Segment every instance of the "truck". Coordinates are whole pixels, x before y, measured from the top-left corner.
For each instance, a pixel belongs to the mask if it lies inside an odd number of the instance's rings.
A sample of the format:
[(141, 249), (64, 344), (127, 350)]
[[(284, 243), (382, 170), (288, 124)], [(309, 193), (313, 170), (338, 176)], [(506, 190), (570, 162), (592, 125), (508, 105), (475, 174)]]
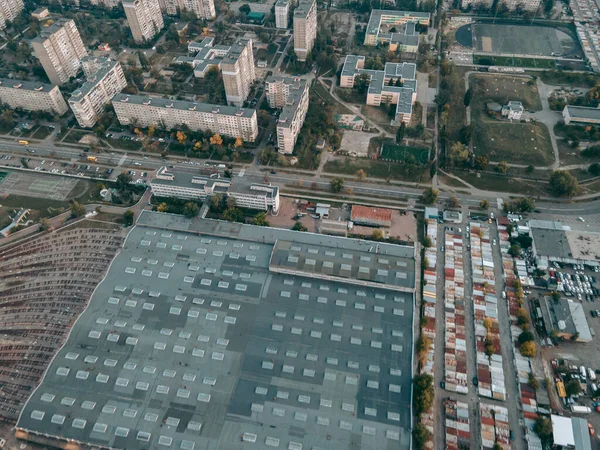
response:
[(19, 139), (18, 144), (24, 146), (29, 145), (29, 142), (26, 140), (20, 140)]
[(560, 398), (566, 398), (566, 392), (564, 384), (562, 381), (557, 381), (556, 384), (558, 394)]
[(97, 157), (95, 156), (87, 156), (87, 159), (88, 161), (97, 162)]
[(572, 405), (571, 406), (571, 411), (576, 414), (587, 414), (591, 413), (591, 408), (587, 406), (576, 405), (574, 404)]

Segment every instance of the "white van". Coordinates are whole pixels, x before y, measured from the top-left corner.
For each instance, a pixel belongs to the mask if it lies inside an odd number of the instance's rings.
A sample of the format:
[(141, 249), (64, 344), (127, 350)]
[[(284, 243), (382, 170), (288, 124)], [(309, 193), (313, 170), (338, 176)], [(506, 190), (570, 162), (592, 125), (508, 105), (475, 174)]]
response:
[(587, 381), (586, 370), (585, 366), (581, 365), (579, 369), (580, 375), (582, 381), (585, 382)]
[(597, 378), (595, 373), (593, 369), (592, 371), (592, 368), (588, 368), (587, 370), (588, 374), (588, 377), (591, 382), (596, 381)]

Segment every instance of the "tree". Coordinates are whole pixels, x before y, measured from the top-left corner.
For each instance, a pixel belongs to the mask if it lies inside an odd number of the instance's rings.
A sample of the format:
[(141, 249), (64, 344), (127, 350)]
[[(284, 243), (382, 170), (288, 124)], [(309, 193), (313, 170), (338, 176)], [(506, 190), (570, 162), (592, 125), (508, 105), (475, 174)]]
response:
[(546, 417), (538, 416), (535, 421), (534, 427), (533, 428), (534, 432), (538, 435), (542, 442), (548, 442), (552, 439), (553, 435), (553, 429), (552, 425), (551, 420)]
[(413, 380), (413, 396), (414, 412), (419, 417), (422, 413), (430, 410), (433, 404), (434, 396), (433, 377), (429, 374), (424, 373), (420, 375), (415, 376)]
[(593, 163), (588, 167), (588, 171), (591, 175), (596, 176), (600, 175), (600, 163)]
[(127, 227), (127, 226), (131, 226), (134, 222), (134, 212), (130, 210), (127, 210), (123, 215), (123, 225)]
[(430, 187), (426, 189), (425, 190), (421, 196), (421, 200), (424, 204), (429, 205), (431, 205), (437, 202), (439, 192), (438, 190), (431, 187)]
[(448, 199), (448, 206), (452, 208), (456, 208), (456, 207), (460, 206), (460, 204), (459, 199), (455, 196), (453, 196)]
[(526, 169), (526, 173), (533, 173), (535, 169), (535, 166), (533, 165), (528, 165)]
[(362, 169), (359, 169), (355, 174), (356, 176), (359, 181), (363, 181), (366, 177), (367, 176), (366, 172)]
[(506, 161), (501, 161), (497, 164), (496, 168), (499, 173), (503, 174), (507, 174), (510, 168), (510, 167)]
[(556, 196), (567, 197), (572, 197), (578, 192), (579, 188), (577, 179), (567, 171), (556, 170), (552, 172), (549, 182), (549, 188), (552, 193)]
[(230, 208), (227, 208), (223, 213), (223, 218), (228, 221), (233, 222), (244, 222), (244, 216), (242, 210), (238, 208), (234, 207)]
[(472, 88), (470, 86), (469, 88), (466, 92), (464, 98), (464, 106), (467, 107), (469, 106), (473, 96)]
[(258, 158), (262, 164), (267, 165), (268, 165), (272, 162), (277, 160), (278, 156), (277, 152), (275, 152), (273, 148), (269, 146), (261, 150), (258, 154)]
[(78, 202), (74, 201), (71, 205), (70, 209), (71, 211), (71, 217), (76, 218), (81, 217), (86, 214), (85, 206)]
[(184, 205), (183, 212), (184, 216), (188, 218), (193, 218), (198, 216), (200, 209), (198, 205), (194, 202), (188, 202)]
[(521, 307), (516, 311), (517, 321), (518, 325), (522, 327), (524, 324), (528, 324), (530, 322), (530, 318), (528, 313), (525, 309)]
[(260, 212), (254, 216), (253, 220), (253, 224), (259, 226), (263, 226), (267, 227), (270, 226), (266, 216), (266, 212)]
[(487, 210), (488, 209), (490, 205), (488, 200), (481, 200), (479, 205), (481, 209)]
[(297, 231), (305, 232), (309, 230), (299, 221), (297, 221), (292, 228), (292, 230)]
[(343, 188), (344, 184), (344, 179), (339, 177), (334, 177), (330, 182), (330, 187), (332, 192), (336, 193), (340, 192)]
[(566, 394), (569, 396), (576, 396), (580, 394), (582, 390), (581, 385), (579, 381), (575, 379), (571, 379), (573, 380), (568, 381), (565, 385)]
[(238, 8), (239, 12), (247, 15), (251, 12), (251, 8), (248, 4), (244, 4)]
[(29, 168), (27, 159), (23, 157), (20, 160), (22, 166), (27, 169), (28, 168)]
[(234, 148), (239, 148), (243, 146), (243, 141), (240, 137), (236, 138), (234, 145)]
[(518, 340), (519, 345), (520, 345), (526, 342), (533, 341), (535, 340), (534, 334), (528, 331), (524, 331), (519, 335)]
[(379, 241), (383, 240), (384, 236), (383, 231), (379, 229), (374, 229), (371, 235), (371, 239), (376, 240), (374, 241)]
[(432, 245), (432, 241), (430, 237), (428, 236), (424, 236), (423, 241), (423, 247), (426, 248), (430, 248)]
[(513, 257), (517, 257), (519, 256), (521, 252), (521, 248), (519, 244), (514, 244), (513, 246), (512, 244), (508, 251), (508, 254)]
[(528, 341), (524, 343), (519, 347), (519, 348), (521, 355), (527, 357), (534, 357), (536, 354), (537, 350), (536, 345), (534, 341)]
[(181, 131), (177, 131), (176, 134), (176, 138), (177, 140), (180, 144), (184, 144), (185, 143), (187, 139), (187, 135), (183, 132)]
[(41, 218), (39, 230), (41, 231), (45, 231), (51, 228), (51, 223), (48, 218), (43, 218), (42, 220)]
[(416, 423), (413, 429), (413, 442), (415, 450), (425, 450), (427, 444), (431, 438), (431, 434), (427, 428), (422, 423)]
[(458, 165), (464, 163), (469, 157), (469, 151), (467, 146), (461, 142), (455, 142), (451, 147), (448, 157), (453, 165)]
[(115, 182), (116, 184), (117, 190), (120, 192), (126, 191), (130, 186), (131, 180), (132, 182), (132, 177), (129, 173), (125, 172), (121, 172), (117, 177)]
[(354, 87), (358, 92), (362, 94), (366, 94), (370, 84), (371, 76), (367, 73), (362, 73), (356, 77), (355, 78), (354, 83)]
[(489, 161), (488, 157), (484, 155), (480, 155), (482, 156), (476, 156), (474, 159), (474, 168), (477, 170), (484, 170), (488, 167)]
[(168, 204), (164, 202), (161, 202), (157, 207), (157, 211), (160, 212), (168, 212)]
[(213, 145), (220, 146), (223, 144), (223, 140), (221, 136), (218, 134), (214, 134), (210, 139), (210, 144)]
[(406, 131), (406, 124), (403, 122), (402, 122), (399, 127), (396, 134), (396, 141), (399, 145), (401, 143), (404, 138)]

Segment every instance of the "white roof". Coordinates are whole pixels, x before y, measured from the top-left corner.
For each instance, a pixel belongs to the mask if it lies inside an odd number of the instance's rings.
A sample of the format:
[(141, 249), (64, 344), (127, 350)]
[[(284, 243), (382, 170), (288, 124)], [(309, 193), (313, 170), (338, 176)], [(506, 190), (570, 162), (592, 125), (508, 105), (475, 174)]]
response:
[(575, 442), (571, 420), (571, 418), (554, 415), (551, 415), (551, 419), (553, 430), (554, 444), (562, 446), (574, 446)]

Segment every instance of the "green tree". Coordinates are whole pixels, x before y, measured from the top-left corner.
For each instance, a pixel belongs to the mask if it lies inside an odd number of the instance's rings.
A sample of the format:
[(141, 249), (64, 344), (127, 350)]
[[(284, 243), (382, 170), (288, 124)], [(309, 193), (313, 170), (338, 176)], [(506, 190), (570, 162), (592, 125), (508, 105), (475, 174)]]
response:
[(121, 172), (117, 177), (115, 183), (116, 183), (117, 191), (122, 192), (128, 189), (132, 180), (132, 176), (129, 173), (125, 172)]
[(567, 395), (570, 396), (575, 396), (579, 395), (582, 391), (581, 385), (579, 381), (574, 379), (572, 379), (565, 384), (565, 390)]
[(419, 416), (423, 413), (429, 411), (433, 404), (434, 396), (433, 377), (429, 374), (423, 373), (425, 374), (418, 375), (413, 378), (413, 397), (414, 411), (417, 416)]
[(427, 443), (431, 438), (431, 434), (427, 428), (421, 423), (417, 423), (414, 427), (412, 432), (413, 436), (413, 442), (415, 450), (425, 450)]
[(239, 12), (247, 15), (251, 12), (251, 8), (248, 4), (244, 4), (238, 8)]
[(438, 198), (439, 191), (438, 190), (431, 187), (430, 187), (426, 189), (425, 190), (421, 196), (421, 200), (424, 204), (429, 205), (435, 204), (437, 202)]
[(488, 209), (490, 205), (488, 200), (481, 200), (479, 204), (480, 208), (483, 209), (487, 210)]
[(488, 157), (484, 155), (480, 155), (482, 156), (476, 156), (474, 159), (474, 168), (477, 170), (484, 170), (488, 167), (489, 161)]
[(194, 202), (188, 202), (184, 205), (183, 212), (184, 216), (188, 218), (193, 218), (198, 216), (200, 209), (198, 205)]
[(549, 188), (552, 193), (556, 196), (567, 197), (572, 197), (578, 192), (579, 188), (578, 182), (576, 178), (567, 171), (556, 170), (552, 172), (549, 182)]
[(238, 208), (234, 207), (229, 207), (231, 208), (227, 208), (223, 213), (223, 216), (225, 220), (232, 222), (239, 222), (243, 223), (244, 221), (244, 216), (242, 210)]
[(334, 177), (330, 182), (330, 187), (332, 192), (336, 193), (340, 192), (343, 188), (344, 184), (344, 179), (339, 177)]
[(366, 177), (367, 176), (366, 172), (362, 169), (359, 169), (355, 174), (356, 176), (359, 181), (363, 181)]
[(526, 173), (533, 173), (535, 169), (535, 166), (533, 165), (528, 165), (526, 169)]
[(521, 248), (519, 244), (512, 244), (508, 251), (508, 254), (514, 257), (518, 257), (519, 256), (521, 252)]
[(22, 166), (27, 169), (28, 168), (29, 168), (28, 162), (26, 158), (24, 157), (23, 156), (20, 160)]
[(529, 341), (533, 341), (536, 339), (535, 338), (532, 332), (527, 331), (523, 331), (519, 336), (518, 339), (518, 343), (521, 344), (522, 344)]
[(127, 210), (123, 215), (123, 225), (127, 227), (127, 226), (131, 226), (134, 222), (134, 212), (130, 210)]
[(551, 421), (548, 417), (539, 416), (535, 421), (533, 430), (544, 443), (549, 443), (553, 436), (553, 429)]
[(530, 317), (528, 313), (525, 309), (521, 307), (516, 311), (517, 321), (518, 325), (522, 327), (524, 324), (528, 324), (530, 321)]
[(469, 88), (466, 92), (464, 98), (464, 106), (467, 107), (470, 105), (473, 96), (473, 92), (471, 87), (469, 87)]
[(501, 161), (497, 164), (496, 168), (499, 173), (503, 174), (507, 174), (510, 168), (510, 167), (506, 161)]
[(469, 156), (469, 151), (467, 146), (461, 142), (456, 142), (452, 144), (452, 145), (448, 156), (452, 164), (456, 166), (462, 164), (468, 160)]
[(366, 94), (370, 84), (371, 76), (367, 73), (362, 73), (356, 77), (355, 76), (354, 87), (358, 92), (362, 94)]
[(588, 171), (591, 175), (596, 176), (600, 175), (600, 163), (593, 163), (588, 167)]
[(85, 207), (85, 206), (80, 203), (76, 201), (74, 201), (71, 205), (70, 209), (71, 211), (71, 217), (76, 218), (84, 216), (86, 212)]
[(519, 348), (521, 355), (527, 357), (533, 357), (535, 356), (537, 351), (535, 342), (533, 341), (528, 341), (524, 343), (523, 343)]
[(430, 237), (426, 235), (425, 237), (424, 235), (423, 241), (422, 243), (424, 248), (430, 248), (432, 245), (432, 241)]
[(297, 231), (305, 232), (309, 230), (299, 221), (297, 221), (292, 228), (292, 230)]
[(405, 136), (406, 130), (406, 124), (403, 122), (402, 122), (399, 127), (396, 134), (396, 141), (399, 145), (402, 142)]
[(44, 218), (40, 220), (40, 225), (39, 230), (41, 231), (45, 231), (51, 228), (51, 223), (48, 218)]
[(456, 208), (456, 207), (460, 206), (460, 204), (459, 199), (455, 196), (453, 196), (448, 199), (448, 206), (452, 208)]
[(384, 236), (383, 231), (379, 229), (374, 229), (371, 235), (371, 239), (376, 240), (374, 241), (379, 241), (383, 240)]
[(253, 220), (253, 224), (259, 226), (263, 226), (267, 227), (270, 226), (266, 216), (266, 212), (260, 212), (254, 216)]

